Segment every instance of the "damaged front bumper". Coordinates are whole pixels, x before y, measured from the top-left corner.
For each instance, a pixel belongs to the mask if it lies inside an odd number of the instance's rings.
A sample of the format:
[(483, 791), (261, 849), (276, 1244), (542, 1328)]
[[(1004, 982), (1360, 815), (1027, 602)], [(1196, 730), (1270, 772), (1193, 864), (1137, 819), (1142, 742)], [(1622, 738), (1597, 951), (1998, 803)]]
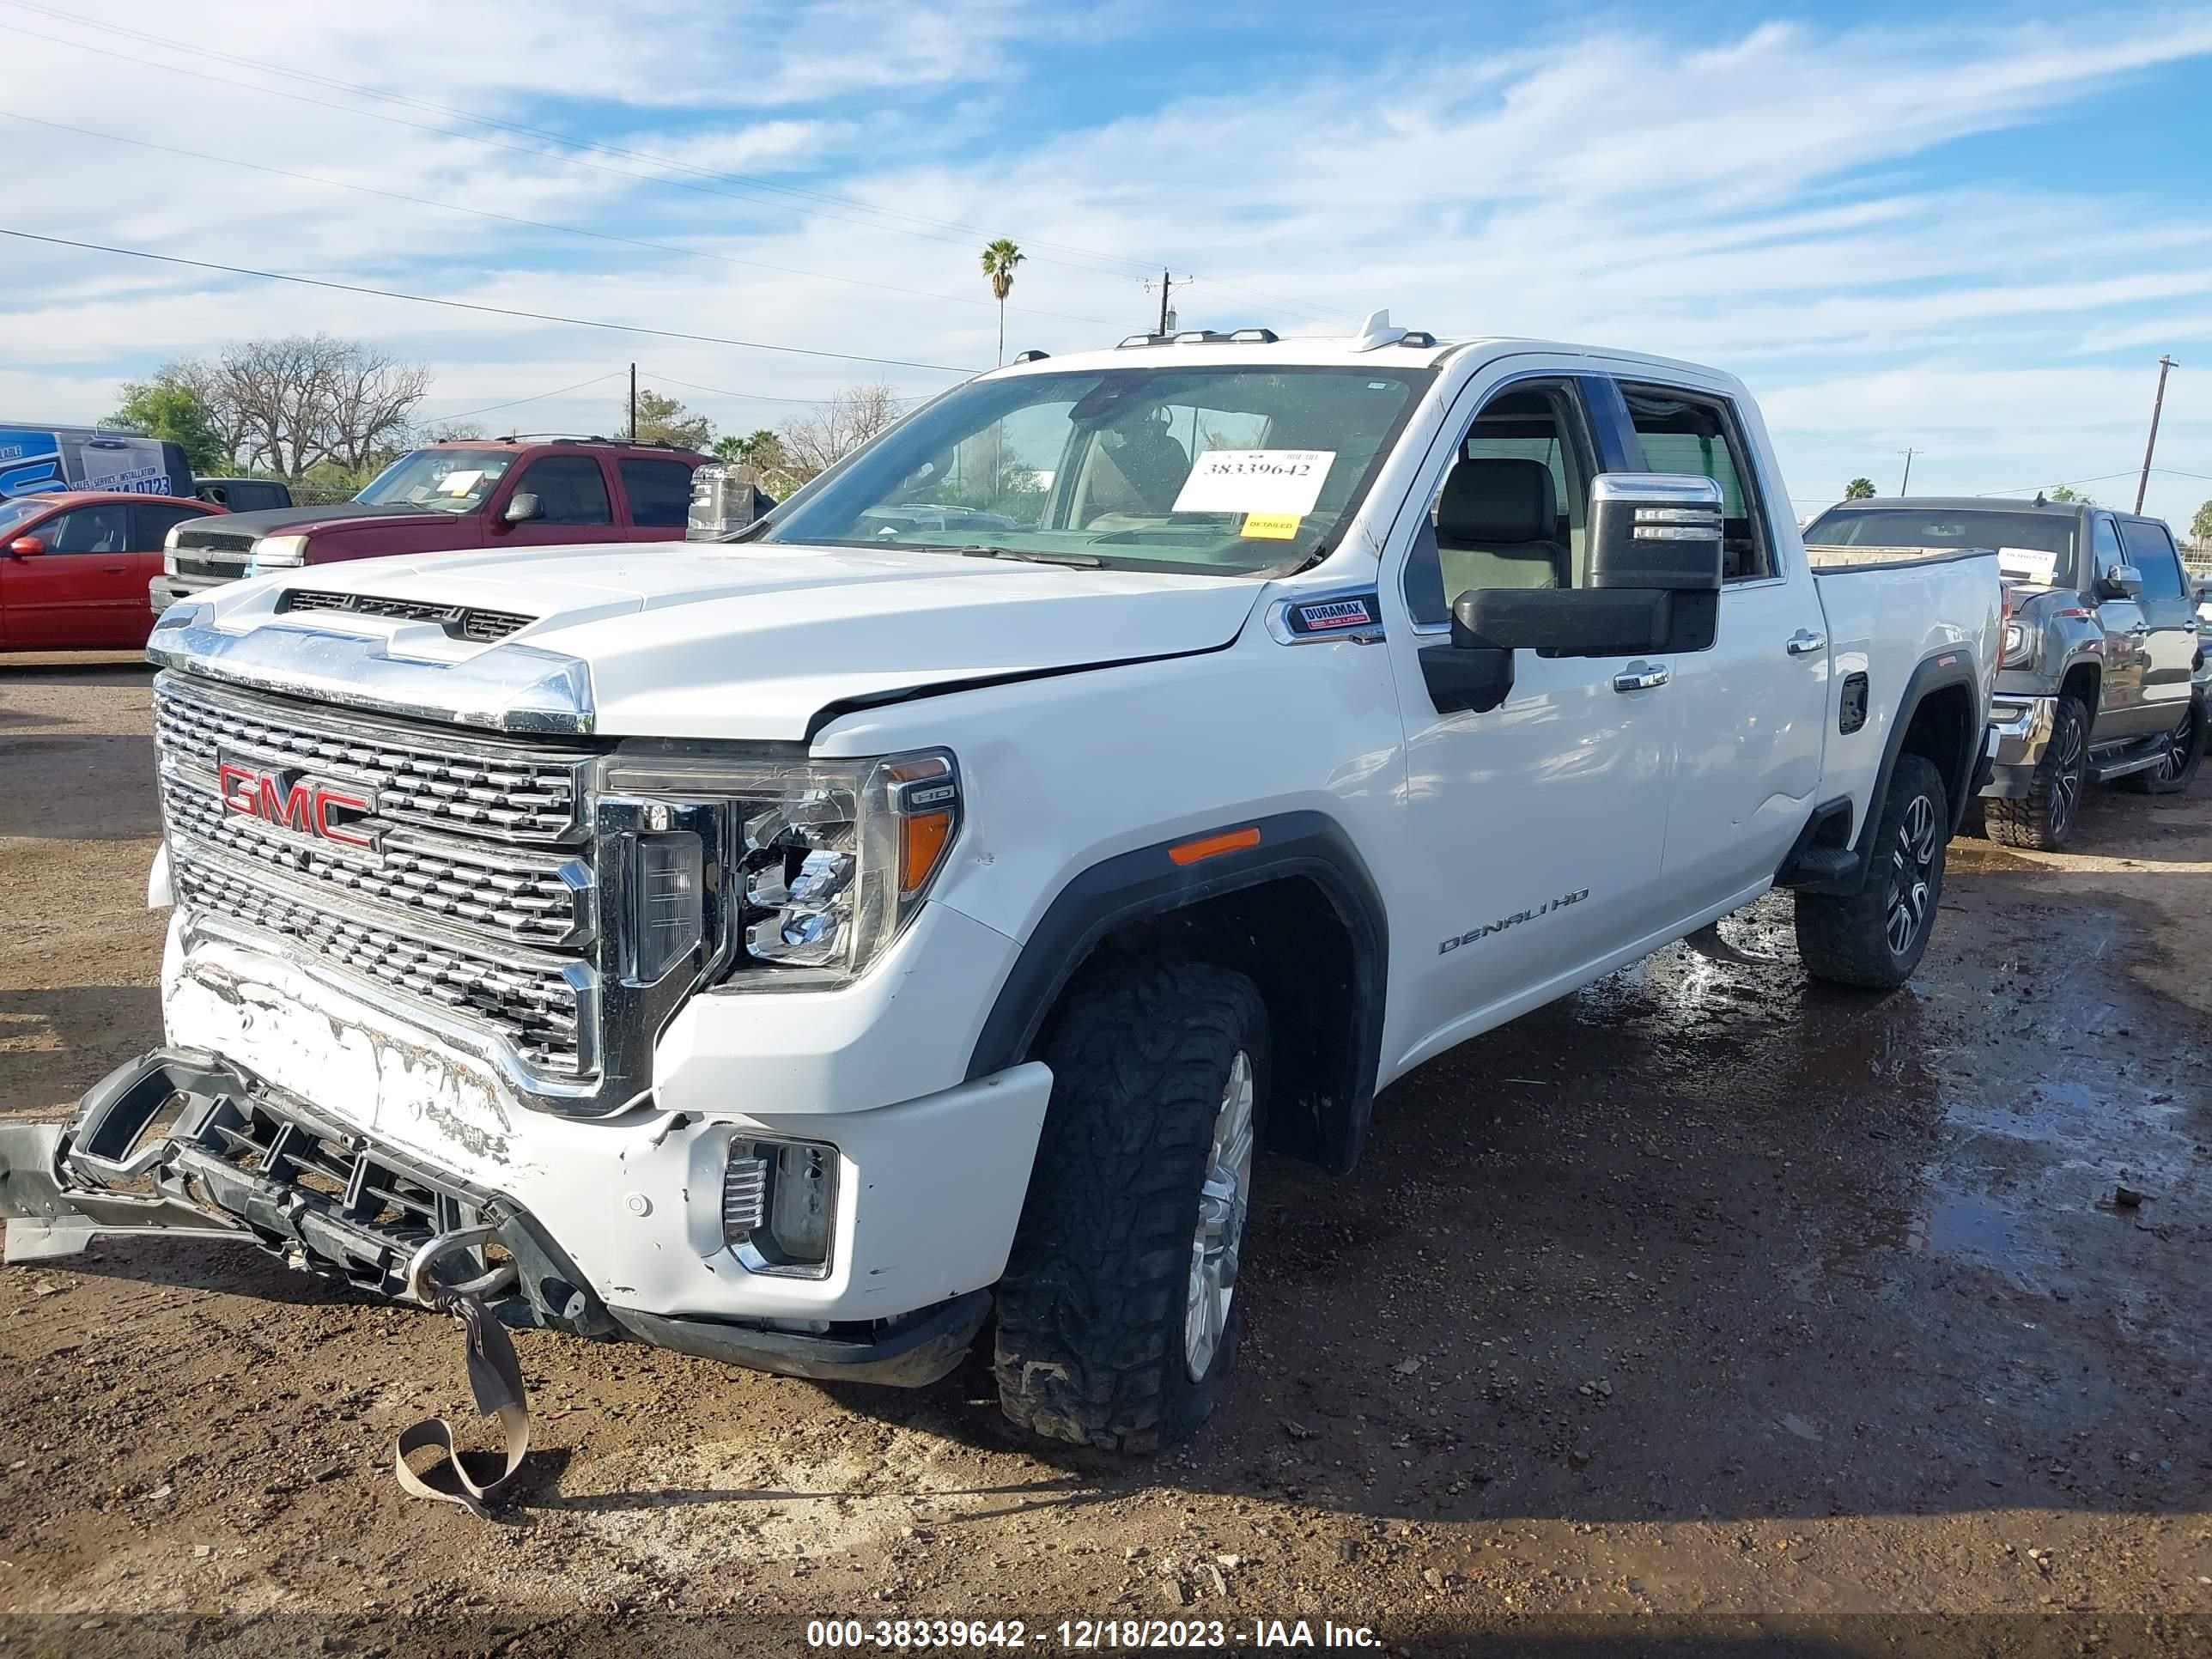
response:
[(1987, 757), (1989, 776), (1977, 793), (1990, 799), (2023, 798), (2030, 793), (2036, 773), (2053, 733), (2057, 699), (2052, 696), (1999, 694), (1992, 701), (1989, 720)]
[(744, 1321), (675, 1316), (607, 1306), (535, 1218), (506, 1195), (485, 1190), (319, 1113), (309, 1104), (210, 1054), (166, 1048), (127, 1063), (88, 1092), (68, 1123), (0, 1126), (0, 1215), (7, 1218), (6, 1260), (12, 1262), (79, 1253), (100, 1235), (130, 1233), (252, 1243), (299, 1268), (337, 1278), (372, 1294), (427, 1304), (431, 1279), (480, 1293), (504, 1323), (648, 1342), (753, 1369), (814, 1377), (921, 1387), (955, 1369), (990, 1309), (989, 1291), (975, 1291), (890, 1320), (830, 1322), (801, 1332)]

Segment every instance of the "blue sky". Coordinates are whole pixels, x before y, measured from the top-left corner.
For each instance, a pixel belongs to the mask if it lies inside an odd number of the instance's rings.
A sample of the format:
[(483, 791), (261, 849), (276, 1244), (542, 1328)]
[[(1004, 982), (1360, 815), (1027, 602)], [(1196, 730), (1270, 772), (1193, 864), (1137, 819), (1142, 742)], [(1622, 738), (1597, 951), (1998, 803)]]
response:
[[(1909, 446), (1916, 489), (1978, 493), (2081, 479), (2100, 500), (2131, 503), (2160, 352), (2177, 357), (2148, 506), (2185, 525), (2212, 484), (2212, 11), (2153, 8), (1515, 7), (1383, 3), (1356, 9), (1119, 0), (1086, 9), (961, 0), (898, 5), (585, 7), (392, 0), (365, 9), (243, 0), (220, 6), (0, 0), (0, 134), (11, 156), (9, 228), (542, 313), (961, 368), (992, 363), (998, 322), (975, 258), (987, 234), (1011, 234), (1028, 250), (1007, 314), (1007, 348), (1080, 349), (1144, 325), (1147, 268), (1196, 278), (1177, 298), (1182, 323), (1327, 332), (1378, 306), (1437, 331), (1539, 335), (1658, 351), (1729, 368), (1759, 393), (1802, 511), (1831, 500), (1858, 473), (1893, 493)], [(0, 238), (0, 413), (85, 420), (112, 408), (121, 380), (253, 334), (325, 329), (428, 362), (436, 378), (426, 414), (543, 430), (610, 428), (629, 365), (729, 428), (750, 430), (861, 378), (925, 394), (953, 375), (562, 327), (249, 281)]]

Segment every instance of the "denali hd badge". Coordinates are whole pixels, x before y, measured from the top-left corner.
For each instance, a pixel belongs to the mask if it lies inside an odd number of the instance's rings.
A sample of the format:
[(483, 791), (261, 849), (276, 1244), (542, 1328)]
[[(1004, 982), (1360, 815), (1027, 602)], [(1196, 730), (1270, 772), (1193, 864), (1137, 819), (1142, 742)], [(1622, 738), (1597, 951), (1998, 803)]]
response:
[(270, 768), (217, 753), (217, 792), (226, 811), (255, 818), (266, 828), (289, 837), (331, 842), (344, 848), (373, 853), (380, 851), (380, 832), (364, 823), (376, 810), (376, 796), (368, 789), (312, 776), (297, 769)]
[(1590, 890), (1583, 889), (1566, 894), (1530, 908), (1504, 917), (1461, 935), (1447, 939), (1439, 945), (1439, 954), (1443, 954), (1528, 921), (1540, 917), (1582, 902), (1589, 896)]

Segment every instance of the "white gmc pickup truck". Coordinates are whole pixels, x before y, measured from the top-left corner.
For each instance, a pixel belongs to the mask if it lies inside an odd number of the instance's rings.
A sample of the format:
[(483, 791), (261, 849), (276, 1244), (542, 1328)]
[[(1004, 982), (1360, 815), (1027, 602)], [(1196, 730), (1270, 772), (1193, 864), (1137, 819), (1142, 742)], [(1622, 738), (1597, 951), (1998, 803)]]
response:
[(1005, 1411), (1038, 1436), (1143, 1450), (1191, 1432), (1218, 1397), (1237, 1349), (1243, 1231), (1261, 1146), (1342, 1172), (1360, 1155), (1376, 1091), (1427, 1059), (1788, 885), (1809, 972), (1878, 991), (1907, 979), (1936, 924), (1947, 842), (1976, 786), (2002, 623), (1994, 556), (1811, 567), (1753, 401), (1729, 375), (1644, 356), (1515, 339), (1440, 342), (1376, 317), (1349, 339), (1190, 332), (1054, 360), (1036, 353), (943, 395), (729, 542), (379, 560), (246, 580), (173, 607), (152, 637), (164, 842), (151, 901), (173, 906), (161, 984), (168, 1045), (100, 1082), (69, 1122), (0, 1130), (9, 1259), (67, 1253), (103, 1231), (153, 1229), (258, 1243), (301, 1266), (416, 1301), (465, 1283), (508, 1323), (638, 1340), (778, 1372), (921, 1385), (951, 1371), (988, 1321)]

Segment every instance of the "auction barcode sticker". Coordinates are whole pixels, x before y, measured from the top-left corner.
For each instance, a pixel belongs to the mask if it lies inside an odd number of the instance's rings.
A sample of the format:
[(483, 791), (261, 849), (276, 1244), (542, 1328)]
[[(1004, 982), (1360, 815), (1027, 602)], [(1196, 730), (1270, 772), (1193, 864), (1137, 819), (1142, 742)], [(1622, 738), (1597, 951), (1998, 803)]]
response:
[(1228, 513), (1303, 516), (1311, 512), (1336, 458), (1336, 452), (1275, 449), (1208, 450), (1200, 453), (1170, 509), (1176, 513)]

